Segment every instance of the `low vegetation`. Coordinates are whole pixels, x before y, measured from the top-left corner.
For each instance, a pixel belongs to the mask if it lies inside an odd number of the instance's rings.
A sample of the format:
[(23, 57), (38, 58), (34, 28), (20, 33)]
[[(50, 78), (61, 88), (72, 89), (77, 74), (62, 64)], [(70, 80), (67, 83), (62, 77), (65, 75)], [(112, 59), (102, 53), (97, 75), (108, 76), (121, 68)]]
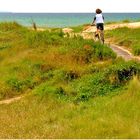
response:
[[(3, 32), (0, 39), (1, 40), (0, 44), (1, 46), (0, 56), (1, 60), (0, 63), (1, 67), (0, 74), (1, 78), (0, 83), (1, 83), (0, 96), (1, 99), (14, 97), (20, 94), (26, 93), (29, 89), (31, 90), (45, 82), (52, 83), (49, 81), (54, 81), (55, 85), (64, 84), (69, 85), (69, 81), (75, 80), (85, 75), (83, 72), (87, 70), (86, 67), (94, 67), (94, 63), (98, 61), (109, 61), (115, 59), (115, 55), (107, 46), (103, 46), (98, 43), (95, 43), (91, 40), (85, 40), (80, 37), (70, 38), (64, 38), (62, 30), (55, 30), (51, 32), (47, 30), (42, 32), (29, 30), (21, 26), (16, 23), (1, 23), (2, 30)], [(50, 86), (54, 86), (53, 84)]]
[(140, 92), (139, 88), (140, 64), (139, 62), (131, 61), (126, 62), (120, 58), (116, 58), (116, 54), (106, 45), (102, 45), (98, 42), (93, 42), (93, 40), (85, 40), (79, 36), (75, 36), (74, 38), (65, 37), (61, 29), (41, 31), (30, 30), (14, 22), (12, 23), (0, 23), (0, 47), (0, 100), (6, 99), (21, 95), (26, 96), (20, 100), (8, 105), (0, 105), (0, 138), (138, 138), (140, 129), (139, 118), (140, 113), (139, 109), (140, 105), (139, 102)]
[(0, 119), (1, 123), (0, 128), (0, 138), (139, 138), (140, 136), (139, 129), (140, 131), (140, 123), (139, 119), (140, 113), (140, 104), (139, 100), (140, 96), (140, 88), (139, 90), (140, 83), (136, 76), (128, 85), (127, 90), (119, 92), (118, 95), (109, 96), (111, 95), (101, 96), (95, 97), (85, 102), (79, 102), (78, 104), (68, 101), (63, 97), (59, 98), (51, 94), (47, 94), (43, 99), (38, 96), (28, 96), (20, 101), (9, 105), (0, 105)]

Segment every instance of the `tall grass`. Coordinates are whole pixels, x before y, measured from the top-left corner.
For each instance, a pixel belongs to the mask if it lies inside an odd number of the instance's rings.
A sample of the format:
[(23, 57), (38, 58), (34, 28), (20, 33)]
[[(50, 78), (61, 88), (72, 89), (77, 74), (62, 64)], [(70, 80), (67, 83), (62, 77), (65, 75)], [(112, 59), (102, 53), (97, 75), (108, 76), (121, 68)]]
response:
[(140, 90), (138, 88), (140, 84), (139, 80), (140, 64), (134, 61), (126, 62), (120, 59), (116, 59), (116, 56), (111, 49), (98, 43), (96, 43), (91, 40), (85, 40), (80, 37), (68, 38), (64, 38), (61, 29), (39, 32), (30, 30), (15, 23), (0, 23), (0, 29), (1, 33), (0, 40), (0, 92), (0, 100), (13, 97), (22, 94), (26, 94), (26, 97), (18, 101), (8, 105), (0, 105), (0, 138), (139, 138), (140, 134), (139, 133), (140, 128), (139, 117), (140, 114), (139, 109), (140, 106), (139, 101)]
[[(0, 105), (0, 114), (1, 112), (0, 119), (1, 123), (0, 128), (0, 138), (139, 138), (140, 134), (139, 135), (140, 125), (139, 119), (140, 113), (139, 109), (140, 105), (139, 100), (140, 95), (140, 91), (138, 87), (140, 83), (136, 76), (129, 84), (127, 91), (122, 92), (116, 96), (103, 96), (97, 97), (86, 102), (81, 102), (77, 104), (63, 100), (63, 98), (59, 99), (54, 98), (54, 96), (49, 95), (42, 99), (34, 96), (29, 96), (23, 99), (19, 102), (14, 103), (10, 105)], [(133, 89), (133, 88), (135, 88), (135, 93)]]
[[(61, 69), (64, 69), (64, 76), (66, 82), (74, 77), (79, 77), (86, 67), (94, 62), (99, 61), (107, 61), (113, 59), (117, 56), (106, 46), (104, 46), (98, 43), (95, 43), (91, 40), (85, 40), (80, 37), (70, 38), (64, 38), (61, 30), (48, 31), (40, 32), (29, 30), (14, 22), (15, 23), (1, 23), (1, 30), (4, 34), (1, 36), (0, 41), (1, 46), (0, 55), (1, 60), (0, 62), (1, 68), (0, 73), (1, 71), (1, 79), (9, 91), (9, 95), (3, 91), (1, 93), (1, 99), (10, 97), (25, 93), (28, 89), (32, 89), (39, 85), (47, 80), (48, 76), (52, 71), (53, 74), (56, 70), (55, 76), (58, 80), (58, 85), (61, 80), (59, 74), (62, 72)], [(75, 70), (78, 68), (80, 70)]]

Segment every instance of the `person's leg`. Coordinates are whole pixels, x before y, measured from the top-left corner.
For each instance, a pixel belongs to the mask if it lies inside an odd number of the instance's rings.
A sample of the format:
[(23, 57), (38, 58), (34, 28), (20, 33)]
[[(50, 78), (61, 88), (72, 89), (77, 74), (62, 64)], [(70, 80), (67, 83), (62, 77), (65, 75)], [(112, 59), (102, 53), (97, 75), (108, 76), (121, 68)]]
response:
[(100, 36), (103, 43), (104, 45), (104, 24), (102, 22), (100, 25)]
[(98, 36), (100, 28), (99, 30), (99, 24), (96, 24), (96, 28), (95, 37), (99, 37)]
[(98, 37), (99, 40), (102, 41), (103, 45), (104, 43), (104, 27), (103, 23), (101, 23), (97, 24), (96, 28), (97, 26), (96, 36), (94, 37)]

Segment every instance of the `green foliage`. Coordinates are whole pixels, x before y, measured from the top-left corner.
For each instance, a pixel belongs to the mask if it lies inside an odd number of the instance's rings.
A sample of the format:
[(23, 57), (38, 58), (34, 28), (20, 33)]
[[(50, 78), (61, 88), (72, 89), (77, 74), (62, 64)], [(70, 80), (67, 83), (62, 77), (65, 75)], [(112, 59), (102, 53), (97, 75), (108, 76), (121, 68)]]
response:
[(16, 78), (12, 78), (8, 80), (7, 83), (12, 89), (18, 91), (18, 92), (22, 90), (23, 88), (23, 82), (19, 80)]
[(64, 38), (64, 47), (61, 47), (59, 50), (59, 51), (61, 54), (65, 54), (67, 53), (71, 56), (74, 61), (86, 63), (91, 63), (92, 61), (103, 60), (112, 59), (116, 58), (116, 54), (109, 48), (108, 47), (107, 45), (103, 45), (97, 42), (97, 43), (92, 40), (84, 40), (84, 39), (80, 37), (77, 37), (73, 39), (67, 39), (66, 42)]
[(104, 60), (112, 58), (116, 58), (116, 54), (106, 45), (103, 45), (99, 43), (97, 43), (92, 47), (94, 47), (95, 55), (98, 60)]
[[(119, 87), (125, 85), (123, 83), (127, 83), (131, 78), (126, 78), (125, 82), (121, 78), (124, 74), (120, 69), (119, 62), (115, 61), (116, 56), (110, 48), (97, 42), (93, 42), (93, 40), (85, 40), (79, 36), (72, 38), (64, 38), (61, 29), (54, 29), (46, 31), (35, 31), (29, 30), (23, 27), (18, 27), (18, 29), (15, 28), (15, 30), (8, 34), (0, 37), (1, 43), (0, 45), (5, 44), (5, 40), (7, 39), (7, 44), (13, 46), (8, 48), (12, 51), (5, 50), (0, 52), (0, 56), (1, 60), (0, 65), (2, 69), (0, 70), (1, 78), (4, 82), (8, 88), (8, 91), (13, 90), (10, 97), (19, 94), (26, 93), (27, 89), (34, 90), (37, 95), (48, 95), (49, 93), (53, 93), (53, 95), (59, 95), (64, 94), (69, 96), (67, 97), (73, 100), (80, 101), (87, 100), (96, 96), (111, 94), (112, 91), (119, 90)], [(112, 82), (113, 77), (119, 77), (120, 81), (116, 81)], [(131, 63), (129, 67), (123, 66), (127, 69), (124, 71), (131, 71)], [(117, 63), (112, 65), (112, 61), (113, 60)], [(139, 69), (136, 65), (135, 70)], [(116, 74), (119, 70), (119, 75)], [(107, 74), (107, 70), (109, 71)]]
[(91, 139), (96, 138), (94, 139), (100, 138), (99, 139), (103, 138), (112, 139), (120, 139), (139, 138), (140, 134), (139, 135), (140, 124), (139, 120), (140, 116), (140, 104), (139, 100), (140, 96), (140, 82), (136, 77), (131, 81), (130, 81), (128, 86), (128, 90), (123, 91), (119, 91), (119, 95), (115, 96), (99, 96), (95, 98), (89, 100), (85, 102), (79, 102), (77, 105), (71, 102), (67, 102), (63, 100), (58, 100), (52, 96), (48, 96), (45, 98), (38, 98), (38, 96), (27, 96), (26, 98), (22, 98), (20, 102), (19, 101), (8, 105), (0, 105), (0, 118), (1, 122), (0, 129), (0, 138), (13, 138), (11, 139), (20, 138), (34, 138), (43, 139), (49, 138), (53, 139), (57, 138), (64, 139), (70, 139), (74, 138), (79, 139), (87, 139), (87, 138)]
[(108, 94), (112, 91), (115, 90), (115, 87), (109, 83), (104, 75), (104, 73), (98, 73), (96, 74), (90, 75), (86, 75), (81, 78), (81, 79), (75, 81), (72, 85), (72, 86), (77, 94), (77, 97), (76, 95), (75, 100), (80, 101), (88, 100), (89, 98), (102, 95)]
[(63, 35), (62, 31), (56, 32), (52, 32), (54, 33), (47, 31), (42, 32), (30, 31), (27, 35), (26, 37), (27, 43), (30, 47), (39, 47), (43, 46), (48, 47), (48, 45), (57, 45), (61, 44), (61, 42)]
[(35, 95), (40, 95), (38, 96), (45, 97), (51, 95), (59, 95), (57, 96), (65, 95), (65, 93), (64, 89), (60, 86), (56, 86), (52, 85), (48, 82), (45, 82), (43, 83), (36, 88), (33, 92)]
[[(132, 61), (126, 62), (120, 59), (115, 59), (116, 57), (112, 50), (105, 45), (104, 46), (91, 40), (85, 40), (80, 37), (70, 38), (63, 38), (63, 34), (60, 29), (52, 29), (52, 31), (38, 32), (32, 31), (17, 25), (10, 25), (11, 23), (7, 25), (0, 25), (3, 29), (0, 37), (0, 47), (6, 46), (0, 53), (0, 100), (13, 97), (17, 95), (27, 93), (30, 91), (30, 96), (27, 96), (20, 101), (7, 105), (0, 105), (0, 131), (0, 138), (81, 138), (139, 138), (140, 122), (139, 124), (140, 112), (140, 104), (139, 100), (140, 96), (140, 84), (139, 80), (140, 72), (140, 63)], [(120, 43), (133, 44), (134, 39), (137, 43), (138, 35), (137, 31), (135, 40), (130, 34), (129, 40), (124, 36), (119, 41)], [(126, 27), (115, 31), (118, 36), (123, 32), (130, 33)], [(114, 36), (114, 33), (109, 34)]]
[(128, 82), (128, 80), (132, 79), (134, 77), (132, 76), (139, 75), (140, 73), (140, 63), (134, 61), (124, 62), (125, 61), (121, 61), (116, 64), (111, 65), (106, 71), (106, 74), (109, 78), (110, 82), (116, 84), (116, 85)]

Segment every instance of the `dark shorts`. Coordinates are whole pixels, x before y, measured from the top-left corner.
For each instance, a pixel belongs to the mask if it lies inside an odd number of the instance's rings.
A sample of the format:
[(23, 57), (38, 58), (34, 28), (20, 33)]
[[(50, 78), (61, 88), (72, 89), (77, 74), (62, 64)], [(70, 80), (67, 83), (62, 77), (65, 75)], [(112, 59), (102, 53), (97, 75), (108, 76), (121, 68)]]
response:
[(104, 30), (104, 24), (102, 23), (97, 23), (96, 25), (97, 29)]

